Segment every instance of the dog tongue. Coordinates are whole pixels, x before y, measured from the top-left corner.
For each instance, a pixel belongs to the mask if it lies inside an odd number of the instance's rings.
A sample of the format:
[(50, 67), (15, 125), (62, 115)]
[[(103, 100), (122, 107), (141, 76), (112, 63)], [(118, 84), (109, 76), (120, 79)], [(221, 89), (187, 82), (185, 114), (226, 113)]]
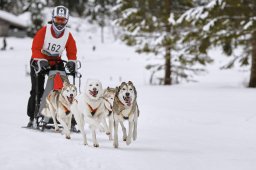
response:
[(131, 106), (131, 98), (130, 97), (126, 97), (125, 100), (126, 104), (129, 106)]
[(72, 104), (73, 100), (73, 97), (68, 97), (68, 101)]
[(89, 91), (91, 95), (95, 97), (97, 95), (97, 91)]

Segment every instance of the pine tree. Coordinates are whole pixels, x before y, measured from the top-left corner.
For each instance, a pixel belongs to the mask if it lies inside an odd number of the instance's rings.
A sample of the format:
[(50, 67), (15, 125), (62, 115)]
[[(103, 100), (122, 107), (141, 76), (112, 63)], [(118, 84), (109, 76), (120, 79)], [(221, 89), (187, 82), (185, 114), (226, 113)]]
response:
[(32, 23), (31, 27), (29, 27), (28, 31), (28, 35), (32, 37), (33, 37), (40, 28), (42, 28), (44, 19), (44, 16), (42, 15), (42, 11), (44, 7), (45, 4), (42, 1), (38, 0), (31, 0), (30, 2), (29, 11), (31, 11), (31, 19)]
[(179, 20), (182, 26), (187, 24), (193, 26), (194, 29), (186, 34), (185, 39), (186, 42), (190, 41), (197, 42), (200, 46), (199, 51), (206, 54), (209, 48), (215, 46), (221, 46), (224, 53), (228, 56), (232, 56), (232, 60), (223, 68), (232, 68), (237, 61), (242, 66), (251, 64), (251, 72), (249, 84), (249, 87), (256, 87), (256, 24), (255, 20), (256, 12), (256, 0), (213, 0), (205, 5), (195, 8), (188, 10)]
[(91, 0), (88, 4), (88, 10), (86, 15), (89, 19), (89, 21), (93, 23), (97, 23), (100, 26), (101, 30), (101, 38), (102, 44), (104, 41), (104, 28), (108, 25), (109, 25), (115, 14), (112, 10), (112, 8), (116, 5), (116, 1), (118, 0)]
[(119, 25), (123, 27), (125, 33), (122, 39), (129, 45), (136, 46), (138, 52), (152, 53), (158, 56), (164, 57), (165, 63), (150, 64), (146, 68), (152, 71), (152, 80), (155, 73), (164, 70), (164, 77), (160, 79), (160, 84), (169, 85), (173, 83), (178, 83), (182, 78), (189, 80), (191, 74), (202, 70), (191, 67), (197, 62), (201, 62), (202, 65), (208, 62), (207, 58), (199, 58), (199, 56), (195, 57), (192, 55), (187, 56), (185, 48), (180, 41), (180, 37), (189, 27), (184, 28), (176, 27), (176, 21), (183, 12), (184, 11), (193, 6), (192, 0), (139, 0), (135, 1), (123, 0), (119, 2), (117, 10), (119, 11), (120, 15), (116, 22)]

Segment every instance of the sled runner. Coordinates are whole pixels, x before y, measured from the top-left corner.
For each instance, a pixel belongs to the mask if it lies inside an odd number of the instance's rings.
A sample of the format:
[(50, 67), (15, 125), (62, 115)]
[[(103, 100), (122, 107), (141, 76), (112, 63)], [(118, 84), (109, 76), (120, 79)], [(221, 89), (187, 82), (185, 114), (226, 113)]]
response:
[[(71, 73), (67, 71), (66, 67), (67, 61), (63, 60), (56, 60), (52, 59), (54, 60), (49, 60), (49, 62), (55, 62), (55, 66), (49, 70), (47, 70), (44, 74), (48, 74), (48, 79), (45, 87), (43, 95), (41, 99), (41, 101), (39, 97), (38, 80), (38, 75), (44, 73), (40, 73), (41, 70), (37, 70), (37, 68), (34, 68), (36, 75), (36, 89), (35, 103), (34, 120), (32, 128), (38, 130), (44, 131), (46, 129), (50, 129), (54, 128), (52, 118), (48, 117), (45, 116), (41, 114), (42, 110), (45, 108), (46, 104), (46, 99), (49, 93), (53, 90), (61, 90), (62, 87), (64, 82), (68, 82), (69, 84), (69, 80), (68, 78), (69, 76), (73, 77), (73, 83), (75, 86), (76, 78), (80, 79), (79, 80), (79, 93), (80, 91), (81, 79), (82, 75), (76, 71), (81, 68), (81, 64), (80, 61), (76, 61), (76, 68), (74, 73)], [(77, 130), (73, 129), (74, 130), (70, 129), (74, 132), (77, 132)], [(58, 125), (61, 129), (61, 127), (58, 121)], [(74, 124), (74, 119), (72, 121)], [(38, 61), (39, 63), (40, 65), (40, 61)]]

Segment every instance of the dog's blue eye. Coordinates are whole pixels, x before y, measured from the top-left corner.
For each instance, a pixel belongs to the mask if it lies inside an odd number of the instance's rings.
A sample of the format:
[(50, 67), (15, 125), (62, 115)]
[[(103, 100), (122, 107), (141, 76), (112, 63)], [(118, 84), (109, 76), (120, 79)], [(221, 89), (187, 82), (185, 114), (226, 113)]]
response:
[(129, 89), (132, 91), (134, 89)]
[(125, 90), (125, 88), (121, 89), (124, 90)]

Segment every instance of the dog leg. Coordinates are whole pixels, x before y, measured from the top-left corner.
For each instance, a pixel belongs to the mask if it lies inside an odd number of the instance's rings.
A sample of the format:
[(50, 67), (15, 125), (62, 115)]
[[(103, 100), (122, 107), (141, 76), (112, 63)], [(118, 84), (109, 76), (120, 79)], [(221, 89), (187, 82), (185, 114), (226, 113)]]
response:
[(123, 121), (120, 121), (121, 127), (122, 127), (123, 135), (123, 141), (126, 141), (127, 139), (127, 134), (126, 129), (123, 123)]
[(72, 114), (70, 114), (67, 119), (67, 123), (69, 131), (71, 131), (71, 124), (72, 118)]
[(53, 120), (55, 129), (55, 131), (59, 131), (59, 129), (56, 118), (57, 113), (50, 102), (49, 102), (48, 98), (46, 101), (49, 107), (49, 111)]
[(93, 146), (95, 147), (99, 147), (99, 145), (97, 140), (96, 135), (95, 127), (92, 127), (91, 129), (93, 141)]
[(113, 128), (113, 123), (114, 125), (113, 121), (113, 117), (111, 115), (109, 118), (109, 130), (110, 132), (109, 136), (109, 140), (113, 140), (112, 136)]
[(133, 136), (133, 138), (134, 142), (137, 138), (137, 128), (138, 122), (137, 124), (138, 118), (138, 116), (139, 112), (138, 107), (137, 107), (134, 118), (134, 123)]
[(84, 116), (80, 113), (78, 113), (78, 111), (75, 107), (71, 107), (72, 112), (76, 121), (78, 128), (80, 131), (82, 135), (83, 139), (83, 143), (84, 145), (88, 145), (85, 131), (84, 130)]
[(107, 125), (106, 118), (103, 118), (102, 122), (104, 127), (104, 129), (107, 135), (110, 135), (110, 133), (109, 129)]
[(66, 136), (66, 139), (70, 139), (71, 138), (70, 135), (70, 130), (67, 125), (65, 121), (59, 116), (57, 118), (60, 123), (63, 127), (63, 130)]
[(134, 142), (137, 138), (137, 120), (135, 120), (134, 123), (133, 138)]
[(105, 129), (100, 123), (99, 128), (100, 132), (105, 132)]
[(113, 144), (115, 148), (118, 148), (118, 121), (116, 120), (114, 120), (114, 140)]
[(129, 129), (128, 136), (126, 142), (126, 143), (128, 146), (131, 142), (131, 138), (132, 138), (134, 123), (132, 119), (130, 122), (129, 120)]

